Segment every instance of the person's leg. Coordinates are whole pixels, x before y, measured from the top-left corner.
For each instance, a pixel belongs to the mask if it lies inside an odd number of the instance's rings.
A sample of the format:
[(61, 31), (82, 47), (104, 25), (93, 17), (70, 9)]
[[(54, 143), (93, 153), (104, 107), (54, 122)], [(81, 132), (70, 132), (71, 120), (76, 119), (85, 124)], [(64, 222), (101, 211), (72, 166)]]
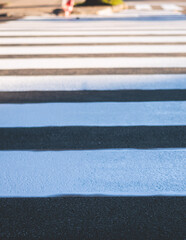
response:
[(62, 9), (64, 10), (66, 18), (67, 17), (68, 17), (72, 11), (73, 9), (74, 4), (74, 0), (62, 0), (61, 6), (62, 4)]

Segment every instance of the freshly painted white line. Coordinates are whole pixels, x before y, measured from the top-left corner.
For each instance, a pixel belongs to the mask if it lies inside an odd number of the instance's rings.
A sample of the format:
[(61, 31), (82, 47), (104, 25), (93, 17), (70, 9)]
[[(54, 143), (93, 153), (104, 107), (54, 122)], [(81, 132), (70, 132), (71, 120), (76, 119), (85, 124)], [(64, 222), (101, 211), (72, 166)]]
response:
[(47, 103), (25, 104), (0, 104), (0, 127), (28, 127), (51, 126), (131, 126), (152, 125), (157, 126), (180, 125), (185, 125), (186, 113), (186, 101), (179, 101), (177, 102), (136, 102), (138, 103), (130, 102), (112, 102), (102, 103), (98, 102), (94, 103)]
[(120, 53), (186, 53), (186, 44), (184, 45), (136, 45), (120, 46), (116, 45), (116, 46), (111, 45), (103, 46), (23, 46), (9, 47), (3, 46), (5, 47), (0, 47), (0, 55), (15, 55), (15, 54), (19, 55), (38, 54), (36, 55), (43, 54), (87, 54)]
[(90, 90), (111, 90), (134, 89), (186, 89), (186, 75), (182, 74), (178, 75), (170, 74), (172, 75), (103, 75), (71, 76), (10, 76), (0, 76), (0, 91), (67, 91)]
[(145, 68), (165, 68), (178, 67), (182, 68), (186, 67), (186, 57), (181, 57), (177, 58), (171, 57), (153, 57), (155, 58), (142, 57), (138, 58), (134, 57), (129, 58), (125, 57), (107, 58), (81, 58), (81, 62), (79, 58), (48, 58), (18, 59), (0, 59), (0, 69), (57, 69), (55, 68), (64, 69), (69, 69), (73, 68), (74, 69), (79, 68), (83, 69), (88, 68)]
[(186, 41), (186, 36), (178, 37), (180, 36), (174, 36), (168, 37), (164, 36), (160, 37), (156, 36), (148, 37), (143, 36), (135, 37), (131, 37), (125, 36), (123, 37), (43, 37), (33, 38), (35, 37), (17, 38), (12, 37), (6, 38), (0, 38), (0, 44), (53, 44), (68, 44), (72, 43), (76, 44), (81, 43), (129, 43), (127, 42), (134, 43), (168, 43), (181, 42), (185, 43)]
[(173, 4), (161, 4), (161, 6), (164, 10), (168, 10), (171, 11), (169, 10), (176, 11), (182, 11), (183, 9), (183, 8), (177, 5)]
[(89, 195), (96, 194), (120, 196), (162, 195), (178, 196), (182, 196), (186, 194), (185, 189), (186, 185), (185, 170), (185, 164), (186, 150), (178, 150), (129, 150), (75, 151), (40, 152), (20, 151), (4, 151), (0, 152), (1, 159), (0, 178), (0, 197), (40, 197), (58, 195), (78, 194)]
[(152, 8), (150, 4), (136, 4), (135, 6), (136, 10), (152, 10)]
[(106, 30), (105, 32), (103, 28), (103, 31), (80, 31), (82, 30), (76, 31), (71, 31), (65, 30), (67, 31), (33, 31), (4, 31), (0, 32), (0, 36), (43, 36), (47, 35), (48, 36), (59, 35), (57, 36), (76, 35), (101, 35), (99, 36), (108, 35), (152, 35), (150, 34), (157, 35), (170, 35), (168, 34), (175, 35), (186, 35), (186, 30), (173, 30), (155, 31), (151, 30), (147, 31), (148, 30), (135, 31), (131, 30), (129, 31), (125, 30), (121, 30), (117, 31), (118, 30), (111, 31), (113, 30)]

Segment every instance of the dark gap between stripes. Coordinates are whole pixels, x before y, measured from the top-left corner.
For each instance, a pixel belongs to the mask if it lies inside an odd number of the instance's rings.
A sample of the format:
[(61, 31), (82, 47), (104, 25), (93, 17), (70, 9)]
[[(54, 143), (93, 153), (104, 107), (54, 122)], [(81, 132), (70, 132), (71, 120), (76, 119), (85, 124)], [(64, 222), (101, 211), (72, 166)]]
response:
[(54, 38), (52, 37), (59, 38), (76, 37), (83, 37), (81, 38), (88, 37), (92, 37), (90, 38), (99, 37), (181, 37), (186, 36), (186, 34), (153, 34), (141, 34), (143, 35), (135, 34), (124, 34), (120, 33), (122, 34), (116, 34), (110, 35), (112, 34), (98, 35), (100, 34), (92, 35), (85, 35), (81, 34), (73, 35), (40, 35), (24, 35), (18, 36), (16, 35), (0, 36), (0, 38), (45, 38)]
[(44, 43), (28, 44), (27, 43), (23, 44), (0, 44), (0, 47), (4, 47), (19, 46), (99, 46), (116, 45), (186, 45), (186, 42), (171, 42), (167, 43), (163, 42), (143, 42), (145, 43), (139, 42), (129, 42), (121, 43), (123, 42), (113, 43), (109, 43), (105, 42), (107, 43), (46, 43), (48, 44)]
[(107, 58), (118, 57), (186, 57), (186, 53), (105, 53), (101, 54), (23, 54), (25, 55), (20, 54), (4, 55), (0, 55), (0, 59), (5, 59), (9, 58), (14, 59), (21, 59), (40, 58), (96, 58), (103, 57)]
[(91, 27), (86, 29), (83, 28), (77, 29), (77, 27), (76, 25), (76, 29), (72, 29), (64, 28), (66, 29), (60, 28), (56, 30), (56, 26), (54, 29), (50, 27), (49, 30), (39, 29), (10, 29), (1, 29), (1, 32), (26, 32), (24, 31), (29, 32), (45, 32), (47, 31), (59, 33), (57, 32), (62, 31), (67, 32), (71, 31), (80, 33), (79, 32), (79, 31), (84, 32), (90, 31), (93, 32), (97, 32), (102, 31), (100, 32), (115, 31), (129, 31), (127, 32), (134, 31), (140, 32), (143, 31), (161, 31), (163, 33), (165, 31), (174, 31), (172, 32), (181, 31), (186, 31), (186, 28), (180, 28), (176, 29), (164, 28), (157, 29), (147, 28), (133, 29), (135, 28), (119, 28), (116, 26), (117, 27), (113, 29), (111, 28), (104, 28), (102, 29), (94, 27), (92, 30)]
[(70, 69), (14, 69), (0, 70), (0, 76), (44, 76), (49, 75), (47, 76), (58, 75), (105, 75), (109, 74), (126, 75), (133, 75), (140, 74), (138, 75), (151, 74), (186, 74), (186, 68), (83, 68), (74, 68)]
[(95, 91), (91, 90), (81, 91), (28, 91), (4, 92), (0, 92), (0, 103), (34, 103), (57, 102), (136, 102), (159, 101), (186, 101), (186, 89), (181, 89), (175, 90), (169, 89), (167, 90), (107, 90), (99, 91), (95, 90)]
[(125, 127), (121, 126), (115, 127), (83, 126), (67, 126), (65, 127), (28, 127), (0, 128), (0, 150), (71, 150), (78, 150), (101, 149), (116, 149), (125, 148), (142, 149), (165, 148), (186, 148), (186, 126), (129, 126)]

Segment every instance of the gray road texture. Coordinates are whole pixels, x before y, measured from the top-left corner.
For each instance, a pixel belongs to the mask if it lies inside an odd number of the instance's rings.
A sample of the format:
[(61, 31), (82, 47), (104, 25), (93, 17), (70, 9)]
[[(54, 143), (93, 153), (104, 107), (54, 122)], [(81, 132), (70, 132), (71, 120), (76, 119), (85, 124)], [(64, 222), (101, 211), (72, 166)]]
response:
[(185, 205), (186, 199), (182, 197), (93, 197), (75, 197), (37, 198), (0, 198), (0, 222), (1, 228), (0, 235), (0, 239), (4, 240), (8, 239), (13, 240), (17, 239), (24, 240), (34, 239), (57, 240), (88, 240), (92, 239), (99, 240), (103, 239), (114, 240), (184, 240), (186, 235), (186, 230), (184, 222)]

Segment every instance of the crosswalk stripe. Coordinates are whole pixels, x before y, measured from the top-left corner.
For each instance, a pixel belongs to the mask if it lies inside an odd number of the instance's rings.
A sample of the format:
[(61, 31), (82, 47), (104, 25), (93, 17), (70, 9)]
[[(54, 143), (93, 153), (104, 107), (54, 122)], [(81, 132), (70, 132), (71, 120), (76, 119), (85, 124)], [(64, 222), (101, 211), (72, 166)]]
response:
[(0, 47), (0, 56), (3, 55), (11, 55), (12, 58), (15, 55), (27, 55), (29, 56), (33, 54), (37, 55), (44, 54), (51, 54), (49, 55), (56, 54), (117, 54), (121, 53), (126, 54), (130, 53), (137, 54), (139, 53), (143, 54), (148, 53), (152, 53), (156, 54), (161, 53), (171, 54), (172, 53), (176, 54), (182, 53), (186, 53), (186, 44), (184, 45), (134, 45), (130, 46), (132, 45), (125, 46), (127, 45), (123, 45), (117, 46), (119, 45), (112, 46), (114, 45), (98, 46), (100, 45), (94, 46), (38, 46), (30, 46), (24, 47), (26, 46), (8, 47)]
[(16, 92), (25, 91), (75, 91), (96, 90), (100, 91), (117, 90), (182, 90), (186, 90), (186, 74), (176, 75), (172, 74), (168, 74), (162, 75), (158, 74), (148, 75), (113, 75), (94, 75), (60, 76), (54, 76), (56, 75), (49, 76), (45, 75), (41, 76), (0, 76), (0, 92), (7, 92), (18, 91)]
[(167, 3), (163, 3), (159, 4), (154, 2), (150, 4), (144, 4), (142, 3), (138, 4), (134, 4), (129, 2), (128, 5), (128, 9), (130, 9), (125, 11), (131, 13), (131, 11), (133, 11), (137, 10), (136, 12), (140, 13), (141, 14), (146, 13), (143, 11), (147, 11), (152, 15), (153, 13), (157, 14), (158, 12), (163, 14), (164, 13), (168, 12), (170, 14), (176, 14), (175, 10), (176, 11), (184, 11), (184, 10), (186, 6), (180, 3), (178, 4)]
[(183, 10), (183, 8), (177, 5), (173, 4), (161, 4), (161, 7), (166, 10), (170, 10), (181, 11)]
[[(77, 25), (74, 29), (73, 27), (68, 28), (70, 27), (65, 28), (61, 27), (58, 28), (53, 26), (54, 27), (47, 26), (47, 32), (48, 30), (51, 34), (55, 33), (66, 32), (68, 33), (69, 31), (74, 33), (74, 35), (78, 33), (79, 32), (84, 32), (84, 33), (89, 32), (91, 31), (93, 35), (94, 33), (95, 32), (100, 32), (98, 33), (105, 32), (115, 32), (120, 31), (134, 32), (132, 31), (139, 32), (145, 32), (143, 31), (152, 32), (150, 31), (157, 32), (155, 31), (162, 33), (165, 31), (177, 32), (186, 30), (186, 27), (184, 26), (176, 25), (176, 30), (175, 28), (175, 24), (174, 27), (168, 26), (160, 26), (162, 27), (152, 26), (152, 25), (148, 27), (146, 26), (140, 26), (139, 24), (138, 28), (131, 26), (126, 26), (126, 25), (122, 27), (121, 26), (119, 27), (115, 26), (115, 28), (109, 27), (111, 28), (103, 27), (95, 27), (83, 28), (85, 27), (78, 28)], [(43, 32), (46, 32), (46, 30), (43, 26), (39, 27), (29, 28), (28, 25), (26, 29), (24, 26), (16, 27), (17, 25), (16, 26), (5, 28), (7, 27), (2, 27), (0, 24), (0, 30), (3, 35), (4, 32), (7, 33), (9, 32), (11, 35), (11, 32), (15, 33), (16, 32), (22, 32), (23, 35), (25, 31), (26, 32), (30, 31), (30, 35), (32, 35), (32, 33), (37, 32), (39, 31), (42, 35)]]
[[(92, 28), (96, 29), (101, 29), (105, 28), (108, 29), (116, 27), (117, 28), (126, 28), (130, 26), (137, 29), (137, 24), (138, 22), (140, 27), (146, 28), (150, 26), (157, 28), (165, 27), (173, 28), (173, 25), (171, 27), (169, 23), (170, 19), (175, 28), (177, 24), (179, 27), (185, 27), (183, 20), (185, 20), (185, 15), (180, 11), (170, 9), (172, 10), (158, 10), (150, 11), (144, 10), (140, 11), (134, 10), (126, 10), (120, 13), (114, 15), (100, 16), (95, 17), (93, 20), (86, 18), (87, 22), (85, 24), (85, 17), (80, 17), (77, 21), (76, 17), (72, 18), (68, 20), (63, 18), (58, 18), (56, 22), (56, 17), (50, 17), (52, 18), (44, 17), (46, 18), (36, 16), (31, 19), (21, 19), (17, 21), (10, 21), (5, 25), (1, 26), (1, 29), (6, 29), (10, 26), (10, 30), (14, 30), (13, 27), (16, 27), (16, 29), (21, 28), (29, 30), (29, 28), (35, 30), (41, 27), (46, 30), (46, 21), (47, 23), (47, 31), (51, 28), (61, 29), (69, 29), (69, 28), (82, 30), (80, 28), (89, 30)], [(143, 18), (143, 13), (147, 13), (148, 19), (140, 19), (144, 21), (139, 23), (139, 22), (138, 16)], [(153, 24), (151, 23), (153, 16), (157, 16), (156, 22), (157, 24)], [(158, 25), (161, 21), (162, 25)], [(180, 20), (183, 22), (176, 22)], [(153, 14), (157, 12), (159, 14)], [(167, 19), (169, 21), (165, 22)], [(130, 21), (133, 20), (133, 22)]]
[(144, 10), (138, 11), (140, 10), (127, 10), (129, 11), (125, 13), (125, 17), (123, 18), (125, 21), (130, 19), (132, 18), (137, 20), (140, 17), (146, 18), (147, 19), (152, 20), (153, 16), (154, 17), (158, 18), (157, 17), (161, 18), (163, 17), (172, 18), (172, 20), (176, 18), (184, 18), (184, 15), (179, 11), (170, 11), (154, 10), (150, 11)]
[[(0, 113), (1, 117), (0, 122), (0, 127), (27, 127), (50, 126), (132, 126), (153, 125), (157, 126), (180, 125), (184, 125), (186, 117), (186, 101), (169, 102), (166, 101), (162, 102), (111, 102), (103, 103), (99, 102), (93, 103), (54, 103), (18, 104), (0, 104)], [(175, 110), (177, 114), (174, 116)], [(134, 118), (137, 114), (138, 118)], [(12, 118), (9, 116), (15, 116)]]
[[(57, 195), (61, 195), (61, 192), (68, 195), (81, 194), (98, 194), (113, 196), (134, 196), (157, 195), (162, 192), (166, 195), (173, 196), (176, 192), (179, 197), (185, 194), (185, 189), (183, 188), (184, 170), (184, 161), (180, 160), (184, 158), (185, 151), (148, 150), (135, 150), (131, 151), (123, 150), (118, 150), (108, 151), (90, 151), (38, 152), (31, 152), (27, 151), (21, 152), (20, 151), (12, 152), (7, 151), (1, 152), (2, 162), (1, 160), (0, 176), (4, 176), (0, 182), (4, 187), (1, 194), (2, 197), (14, 197), (15, 195), (19, 197), (36, 197)], [(10, 181), (15, 183), (14, 188), (11, 188), (6, 180), (8, 178)], [(173, 159), (171, 162), (167, 159), (171, 153)], [(113, 169), (112, 166), (114, 160), (115, 167)], [(6, 174), (2, 169), (7, 169)], [(17, 176), (22, 176), (18, 180)], [(111, 182), (109, 185), (105, 182)], [(21, 168), (17, 167), (21, 164)], [(63, 162), (62, 168), (61, 161)], [(55, 173), (55, 179), (53, 176)]]
[(80, 62), (78, 58), (47, 58), (41, 59), (43, 58), (23, 59), (0, 59), (0, 70), (23, 69), (69, 69), (74, 68), (72, 69), (101, 68), (157, 68), (186, 68), (186, 57), (180, 57), (176, 58), (172, 57), (156, 57), (150, 58), (144, 57), (138, 58), (134, 57), (128, 58), (124, 57), (112, 58), (103, 58), (82, 58)]
[(93, 37), (95, 38), (89, 37), (83, 37), (85, 38), (79, 37), (68, 37), (62, 38), (64, 37), (57, 37), (59, 38), (52, 37), (48, 38), (44, 37), (32, 38), (34, 37), (20, 38), (0, 38), (0, 43), (1, 45), (6, 44), (52, 44), (64, 44), (75, 43), (73, 44), (82, 43), (129, 43), (127, 42), (136, 43), (155, 43), (153, 42), (162, 43), (168, 43), (172, 42), (173, 43), (177, 42), (184, 43), (186, 42), (186, 36), (181, 37), (177, 36), (169, 37), (161, 37), (161, 38), (156, 36), (150, 37), (145, 37), (141, 36), (137, 37), (109, 37), (105, 37), (101, 36), (103, 37)]
[(152, 10), (152, 8), (150, 4), (136, 4), (135, 7), (137, 10)]
[(167, 30), (163, 31), (157, 30), (140, 30), (142, 31), (136, 30), (135, 31), (130, 29), (128, 30), (115, 30), (91, 31), (81, 31), (83, 30), (75, 31), (68, 31), (70, 30), (62, 31), (16, 31), (0, 31), (0, 37), (13, 37), (17, 36), (21, 37), (26, 36), (78, 36), (76, 35), (85, 36), (96, 36), (94, 35), (102, 36), (106, 35), (107, 36), (112, 35), (116, 36), (117, 35), (156, 35), (160, 36), (169, 35), (167, 36), (174, 35), (184, 35), (186, 34), (184, 30)]
[[(121, 19), (121, 21), (114, 21), (115, 19), (114, 17), (108, 16), (108, 19), (106, 16), (102, 17), (98, 17), (91, 20), (83, 18), (78, 19), (74, 18), (67, 20), (62, 17), (58, 17), (56, 22), (56, 17), (49, 18), (36, 16), (31, 19), (21, 19), (17, 21), (9, 21), (5, 24), (1, 24), (0, 29), (8, 29), (14, 31), (13, 26), (16, 29), (21, 28), (29, 30), (30, 29), (37, 30), (37, 28), (42, 28), (44, 31), (49, 30), (53, 27), (53, 29), (67, 30), (71, 29), (72, 31), (83, 30), (98, 30), (102, 29), (106, 30), (111, 29), (129, 29), (130, 26), (133, 29), (143, 29), (141, 28), (148, 29), (163, 29), (161, 28), (175, 29), (175, 25), (179, 28), (183, 27), (185, 30), (184, 22), (177, 22), (177, 15), (174, 19), (174, 15), (170, 26), (170, 22), (164, 20), (168, 19), (163, 19), (164, 21), (158, 18), (157, 18), (155, 22), (144, 21), (140, 22), (135, 19), (135, 22), (127, 21), (123, 21), (124, 18)], [(161, 21), (163, 25), (158, 25)], [(123, 11), (123, 17), (126, 11)], [(47, 21), (47, 26), (45, 25)], [(138, 22), (138, 25), (135, 24)]]

